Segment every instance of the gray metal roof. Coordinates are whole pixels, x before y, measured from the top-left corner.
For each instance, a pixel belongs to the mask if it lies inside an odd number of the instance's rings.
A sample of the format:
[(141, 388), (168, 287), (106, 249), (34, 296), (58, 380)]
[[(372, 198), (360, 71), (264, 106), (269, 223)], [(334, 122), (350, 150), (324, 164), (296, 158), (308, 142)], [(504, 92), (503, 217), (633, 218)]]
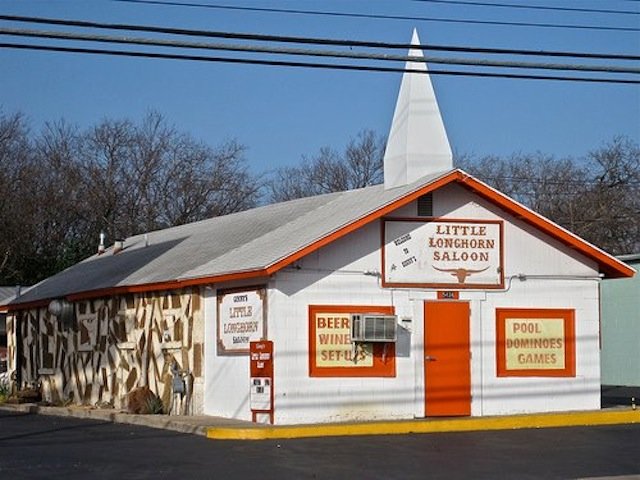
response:
[(7, 302), (12, 299), (15, 295), (17, 290), (17, 286), (0, 286), (0, 305), (1, 305)]
[(634, 263), (638, 261), (640, 261), (640, 253), (633, 253), (635, 254), (631, 254), (621, 255), (617, 257), (618, 259), (623, 261), (627, 263)]
[(15, 298), (17, 293), (19, 292), (22, 294), (26, 293), (31, 287), (29, 286), (20, 286), (16, 285), (14, 286), (0, 286), (0, 306), (6, 305), (12, 302)]
[(11, 303), (26, 303), (108, 288), (133, 286), (199, 278), (264, 269), (293, 254), (338, 230), (431, 183), (449, 173), (445, 172), (424, 177), (410, 185), (387, 190), (381, 185), (294, 200), (265, 206), (237, 213), (147, 233), (147, 246), (144, 234), (126, 238), (124, 250), (114, 255), (111, 249), (101, 255), (95, 255), (39, 283)]

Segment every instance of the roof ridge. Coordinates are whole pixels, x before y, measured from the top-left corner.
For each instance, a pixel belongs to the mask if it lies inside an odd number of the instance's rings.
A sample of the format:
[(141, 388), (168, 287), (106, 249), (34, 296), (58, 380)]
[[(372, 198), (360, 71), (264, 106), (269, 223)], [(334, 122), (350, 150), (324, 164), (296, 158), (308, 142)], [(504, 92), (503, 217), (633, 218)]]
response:
[[(304, 218), (313, 213), (329, 208), (342, 197), (347, 194), (360, 193), (377, 187), (384, 192), (388, 192), (395, 189), (397, 193), (382, 203), (368, 209), (360, 214), (356, 217), (344, 222), (330, 230), (323, 233), (322, 237), (326, 237), (361, 219), (366, 217), (372, 213), (379, 210), (403, 197), (408, 195), (422, 188), (429, 183), (436, 180), (440, 176), (426, 180), (427, 177), (433, 177), (433, 175), (425, 175), (411, 184), (396, 187), (392, 189), (385, 189), (383, 184), (378, 184), (360, 188), (342, 191), (342, 195), (333, 199), (329, 202), (320, 205), (316, 208), (307, 212), (303, 215), (296, 218), (296, 222), (302, 222)], [(288, 257), (285, 255), (274, 260), (266, 267), (268, 268), (280, 262), (282, 259)], [(299, 248), (303, 248), (316, 242), (320, 238), (316, 238)], [(443, 172), (444, 175), (451, 172)]]
[[(309, 210), (304, 214), (293, 219), (293, 223), (304, 223), (304, 219), (313, 214), (317, 214), (318, 210), (323, 210), (329, 208), (340, 199), (347, 195), (359, 193), (376, 188), (385, 192), (389, 192), (393, 190), (397, 190), (396, 194), (382, 203), (368, 209), (357, 216), (335, 227), (331, 230), (323, 233), (322, 237), (329, 236), (350, 224), (359, 220), (407, 195), (409, 195), (441, 177), (453, 172), (453, 169), (436, 174), (427, 174), (410, 184), (396, 187), (389, 189), (385, 189), (383, 184), (378, 184), (332, 193), (339, 193), (335, 197), (328, 202), (320, 204), (312, 210)], [(250, 242), (235, 248), (231, 252), (252, 244), (257, 241), (272, 233), (275, 230), (271, 230), (263, 235), (254, 239)], [(268, 268), (276, 264), (288, 255), (284, 256), (276, 259), (266, 266)], [(319, 238), (315, 238), (300, 248), (303, 248), (316, 242)], [(467, 175), (466, 172), (461, 172)]]
[(338, 192), (330, 192), (317, 195), (310, 195), (305, 197), (301, 197), (283, 201), (260, 205), (243, 210), (222, 215), (216, 215), (203, 219), (177, 225), (146, 231), (128, 236), (125, 240), (129, 240), (160, 232), (177, 231), (189, 227), (216, 221), (223, 218), (228, 218), (245, 214), (263, 209), (268, 209), (292, 203), (302, 202), (311, 198), (320, 198), (326, 196), (335, 195), (339, 193), (344, 193), (344, 191)]
[[(304, 197), (284, 202), (279, 202), (270, 205), (281, 205), (293, 201), (306, 199), (333, 196), (333, 198), (329, 202), (323, 203), (319, 203), (302, 215), (293, 218), (290, 222), (285, 222), (289, 224), (301, 222), (305, 218), (314, 213), (318, 210), (334, 203), (338, 199), (351, 192), (359, 191), (369, 187), (361, 187), (363, 188), (335, 192), (314, 196)], [(250, 241), (239, 245), (223, 253), (223, 256), (231, 255), (241, 249), (245, 248), (263, 240), (267, 236), (278, 230), (279, 227), (268, 230), (261, 235), (257, 236)], [(189, 275), (195, 269), (192, 270), (183, 274), (179, 279), (193, 278)], [(205, 264), (199, 267), (200, 268), (214, 261), (220, 257), (215, 257)], [(194, 278), (199, 277), (196, 274)], [(278, 260), (271, 263), (276, 263)]]

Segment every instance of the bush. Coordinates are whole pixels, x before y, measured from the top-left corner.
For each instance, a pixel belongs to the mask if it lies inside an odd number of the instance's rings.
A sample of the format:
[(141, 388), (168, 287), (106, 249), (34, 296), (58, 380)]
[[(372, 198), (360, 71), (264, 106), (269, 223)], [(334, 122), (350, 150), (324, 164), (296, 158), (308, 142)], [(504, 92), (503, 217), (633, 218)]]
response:
[(11, 391), (9, 377), (7, 373), (2, 373), (4, 374), (0, 374), (0, 403), (4, 403), (10, 395)]
[(143, 413), (150, 414), (164, 414), (164, 405), (162, 401), (159, 397), (155, 396), (150, 398), (146, 401), (146, 411)]
[(139, 414), (157, 414), (164, 413), (164, 406), (161, 399), (156, 394), (150, 390), (148, 386), (143, 386), (135, 389), (127, 395), (127, 409), (128, 413)]

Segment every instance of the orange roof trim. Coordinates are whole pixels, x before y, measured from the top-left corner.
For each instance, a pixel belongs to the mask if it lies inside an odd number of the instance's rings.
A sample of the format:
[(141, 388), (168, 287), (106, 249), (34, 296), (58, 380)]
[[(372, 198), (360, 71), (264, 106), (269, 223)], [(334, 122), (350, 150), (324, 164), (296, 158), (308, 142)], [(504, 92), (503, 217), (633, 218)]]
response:
[(271, 274), (324, 246), (369, 223), (386, 215), (391, 212), (408, 204), (421, 196), (455, 182), (486, 199), (511, 214), (564, 243), (597, 262), (601, 272), (611, 278), (632, 277), (636, 271), (624, 263), (547, 219), (515, 201), (484, 183), (478, 180), (461, 170), (457, 169), (413, 192), (351, 223), (298, 251), (267, 268), (267, 272)]
[(457, 181), (470, 190), (541, 231), (549, 235), (598, 263), (600, 271), (610, 278), (622, 278), (631, 277), (635, 274), (635, 270), (616, 258), (560, 226), (533, 211), (486, 184), (460, 170), (455, 170), (459, 177)]
[[(619, 260), (510, 198), (461, 170), (457, 169), (390, 203), (336, 230), (265, 268), (240, 272), (230, 272), (218, 275), (188, 279), (179, 279), (156, 283), (114, 287), (77, 293), (67, 296), (68, 301), (73, 301), (113, 295), (177, 289), (192, 286), (263, 277), (269, 276), (309, 254), (380, 218), (428, 193), (432, 192), (452, 183), (457, 183), (487, 200), (504, 210), (593, 260), (599, 265), (600, 272), (611, 278), (633, 277), (635, 270)], [(48, 301), (39, 301), (32, 304), (14, 304), (2, 308), (9, 311), (46, 305)]]

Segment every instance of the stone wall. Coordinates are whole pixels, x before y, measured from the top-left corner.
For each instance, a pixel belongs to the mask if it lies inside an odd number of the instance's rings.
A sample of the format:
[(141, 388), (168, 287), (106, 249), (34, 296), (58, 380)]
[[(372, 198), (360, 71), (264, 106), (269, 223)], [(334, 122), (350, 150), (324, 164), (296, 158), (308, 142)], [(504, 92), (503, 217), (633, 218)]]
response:
[[(204, 322), (201, 291), (197, 288), (178, 291), (125, 295), (81, 301), (74, 303), (75, 319), (67, 325), (43, 308), (14, 312), (8, 319), (10, 370), (16, 370), (15, 359), (20, 355), (18, 361), (21, 371), (22, 386), (32, 383), (40, 383), (44, 399), (55, 404), (99, 405), (108, 403), (117, 408), (126, 408), (126, 395), (138, 387), (147, 386), (162, 399), (166, 408), (173, 406), (174, 413), (200, 414), (203, 408), (204, 358)], [(189, 395), (183, 396), (181, 403), (172, 393), (172, 366), (174, 362), (184, 376)], [(21, 352), (15, 341), (22, 341)]]

